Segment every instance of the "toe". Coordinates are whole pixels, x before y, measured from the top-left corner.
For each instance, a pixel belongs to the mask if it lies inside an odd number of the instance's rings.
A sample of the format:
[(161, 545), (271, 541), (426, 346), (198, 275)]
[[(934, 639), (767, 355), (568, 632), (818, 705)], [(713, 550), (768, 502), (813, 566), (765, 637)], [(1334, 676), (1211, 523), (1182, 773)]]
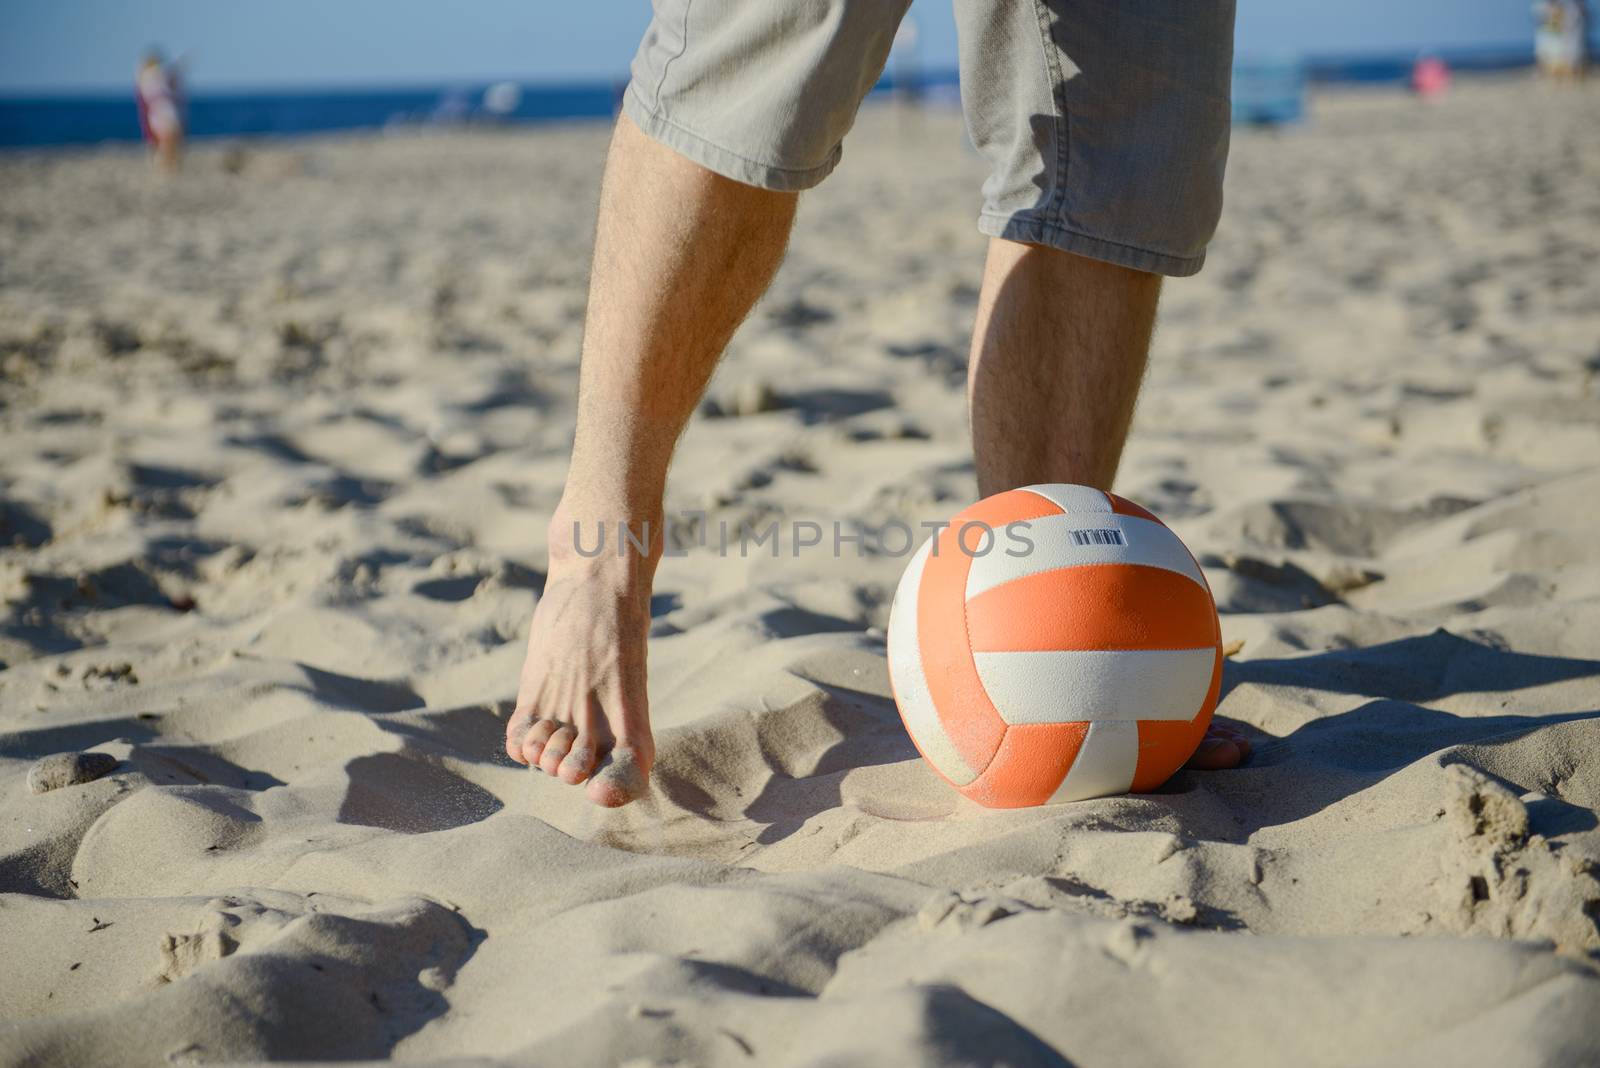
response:
[(577, 734), (571, 726), (562, 724), (551, 734), (545, 743), (537, 765), (548, 774), (555, 775), (562, 761), (571, 749)]
[(1244, 731), (1231, 726), (1222, 726), (1218, 728), (1218, 734), (1233, 746), (1232, 760), (1224, 766), (1229, 767), (1235, 767), (1242, 763), (1250, 757), (1251, 747), (1248, 737)]
[(579, 735), (557, 769), (556, 775), (564, 782), (570, 785), (575, 785), (584, 781), (593, 769), (596, 757), (595, 747), (588, 736)]
[(1233, 751), (1232, 743), (1220, 737), (1207, 736), (1200, 744), (1185, 766), (1197, 770), (1216, 770), (1225, 766), (1223, 750)]
[(1205, 737), (1186, 766), (1195, 770), (1224, 770), (1238, 767), (1249, 753), (1248, 742), (1216, 735)]
[(542, 719), (534, 722), (528, 730), (523, 741), (522, 762), (533, 768), (538, 768), (543, 749), (560, 724), (556, 720)]
[(524, 753), (525, 740), (534, 722), (531, 710), (516, 710), (507, 724), (505, 735), (505, 749), (508, 756), (519, 763), (527, 763)]
[(644, 796), (648, 789), (648, 764), (635, 750), (620, 747), (608, 757), (590, 780), (586, 792), (591, 801), (604, 807), (619, 807)]

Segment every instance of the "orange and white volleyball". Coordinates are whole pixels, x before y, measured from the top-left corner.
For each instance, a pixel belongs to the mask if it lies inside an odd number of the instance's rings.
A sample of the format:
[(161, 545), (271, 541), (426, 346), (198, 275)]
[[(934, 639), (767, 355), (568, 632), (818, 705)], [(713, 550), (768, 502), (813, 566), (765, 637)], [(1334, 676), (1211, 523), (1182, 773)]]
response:
[(928, 763), (964, 795), (990, 807), (1020, 807), (1157, 789), (1194, 753), (1210, 721), (1219, 694), (1223, 662), (1216, 605), (1198, 564), (1179, 538), (1147, 510), (1117, 495), (1078, 485), (1050, 484), (1012, 490), (986, 498), (957, 515), (914, 554), (896, 591), (888, 633), (889, 669), (897, 703), (909, 734)]

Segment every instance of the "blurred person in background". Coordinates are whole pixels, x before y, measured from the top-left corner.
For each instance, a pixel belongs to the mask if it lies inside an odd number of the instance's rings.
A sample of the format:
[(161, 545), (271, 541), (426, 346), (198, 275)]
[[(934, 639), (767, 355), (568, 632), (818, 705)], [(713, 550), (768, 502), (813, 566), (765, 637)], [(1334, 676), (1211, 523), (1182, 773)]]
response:
[[(584, 789), (598, 805), (618, 806), (644, 794), (655, 754), (646, 693), (646, 642), (653, 575), (663, 552), (664, 484), (674, 448), (726, 344), (771, 281), (784, 255), (800, 192), (821, 183), (834, 167), (860, 102), (879, 79), (910, 0), (856, 3), (851, 0), (656, 0), (654, 20), (638, 52), (604, 172), (582, 348), (577, 425), (566, 486), (549, 526), (549, 578), (534, 615), (505, 749), (512, 758)], [(1197, 273), (1218, 219), (1229, 136), (1234, 0), (1144, 0), (1135, 11), (1054, 0), (957, 0), (962, 100), (972, 141), (990, 165), (977, 226), (990, 237), (969, 364), (968, 398), (978, 491), (984, 496), (1035, 483), (1074, 483), (1111, 488), (1145, 369), (1162, 278)], [(1214, 725), (1190, 765), (1210, 769), (1236, 766), (1249, 754), (1242, 735)], [(640, 551), (582, 552), (601, 530), (620, 539), (623, 526), (645, 545)]]
[(167, 64), (159, 52), (152, 49), (144, 57), (136, 75), (136, 96), (141, 130), (162, 170), (169, 174), (176, 172), (180, 162), (185, 132), (181, 79), (178, 64)]
[(1451, 77), (1448, 65), (1438, 56), (1424, 54), (1415, 61), (1411, 75), (1411, 87), (1414, 93), (1426, 100), (1441, 100), (1450, 87)]
[(1579, 0), (1541, 0), (1532, 7), (1538, 26), (1536, 33), (1536, 60), (1541, 73), (1557, 82), (1574, 82), (1582, 76), (1586, 50), (1586, 13)]

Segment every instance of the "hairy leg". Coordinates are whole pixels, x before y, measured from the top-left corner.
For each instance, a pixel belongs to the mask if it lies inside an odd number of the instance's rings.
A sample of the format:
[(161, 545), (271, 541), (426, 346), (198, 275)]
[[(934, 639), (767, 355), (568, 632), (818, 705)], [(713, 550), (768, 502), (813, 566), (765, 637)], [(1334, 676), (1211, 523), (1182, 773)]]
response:
[[(984, 496), (1031, 484), (1059, 482), (1085, 484), (1109, 491), (1117, 470), (1145, 370), (1161, 283), (1160, 277), (1046, 248), (993, 238), (990, 244), (969, 365), (968, 389), (975, 460), (980, 492)], [(1208, 770), (1237, 766), (1249, 753), (1249, 743), (1236, 732), (1218, 725), (1206, 735), (1189, 766)]]
[(1069, 482), (1109, 489), (1116, 472), (1144, 373), (1160, 287), (1160, 277), (1049, 249), (994, 238), (990, 244), (969, 365), (968, 391), (979, 492), (986, 496), (1025, 484)]
[[(646, 640), (651, 583), (662, 549), (662, 496), (672, 451), (730, 337), (769, 283), (783, 257), (798, 195), (757, 189), (717, 176), (651, 139), (624, 117), (615, 130), (603, 182), (581, 362), (576, 436), (565, 491), (551, 523), (547, 586), (533, 617), (515, 710), (506, 729), (509, 756), (576, 785), (589, 778), (588, 797), (605, 806), (623, 805), (643, 792), (654, 757), (646, 691)], [(625, 524), (649, 549), (618, 552), (618, 524)], [(604, 528), (605, 552), (587, 557), (576, 552), (575, 534), (590, 554)]]

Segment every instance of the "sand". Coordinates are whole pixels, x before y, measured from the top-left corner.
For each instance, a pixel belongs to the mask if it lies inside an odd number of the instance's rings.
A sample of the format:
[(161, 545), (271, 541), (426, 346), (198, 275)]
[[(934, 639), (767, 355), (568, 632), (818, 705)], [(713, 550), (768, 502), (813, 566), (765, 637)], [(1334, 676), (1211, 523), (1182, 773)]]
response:
[[(1237, 135), (1224, 222), (1203, 275), (1168, 284), (1150, 377), (1118, 488), (1170, 522), (1204, 562), (1232, 646), (1219, 716), (1255, 742), (1247, 768), (1176, 776), (1160, 793), (1002, 813), (965, 803), (916, 758), (890, 699), (882, 633), (902, 557), (689, 551), (664, 563), (654, 605), (651, 693), (660, 752), (653, 796), (613, 813), (500, 752), (570, 437), (588, 246), (606, 131), (595, 127), (199, 147), (172, 184), (126, 148), (0, 157), (0, 595), (0, 1061), (37, 1066), (359, 1058), (533, 1064), (1575, 1064), (1600, 1062), (1600, 384), (1600, 85), (1561, 94), (1512, 80), (1465, 84), (1436, 107), (1383, 91), (1321, 95), (1305, 128)], [(972, 224), (982, 167), (964, 148), (955, 114), (865, 113), (837, 176), (803, 202), (799, 232), (776, 286), (736, 340), (674, 467), (668, 506), (721, 522), (914, 523), (948, 517), (975, 496), (960, 386), (983, 245)]]

